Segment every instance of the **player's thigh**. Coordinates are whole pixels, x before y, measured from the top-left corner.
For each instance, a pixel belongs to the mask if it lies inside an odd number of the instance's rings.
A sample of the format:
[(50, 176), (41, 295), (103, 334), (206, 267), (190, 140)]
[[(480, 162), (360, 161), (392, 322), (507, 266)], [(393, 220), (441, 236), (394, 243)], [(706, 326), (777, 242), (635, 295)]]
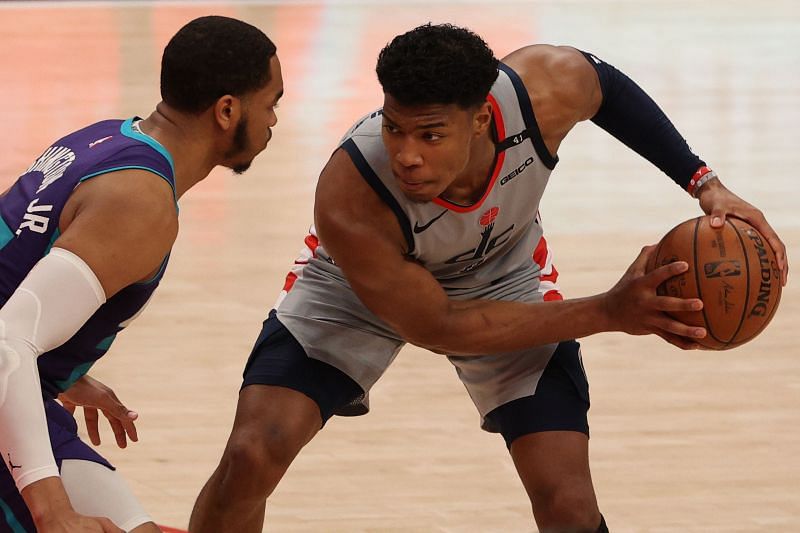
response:
[(583, 368), (579, 342), (567, 341), (559, 344), (538, 380), (533, 394), (505, 403), (486, 415), (489, 425), (503, 435), (524, 485), (532, 497), (536, 495), (543, 496), (560, 493), (579, 500), (593, 502), (594, 498), (589, 467), (588, 452), (589, 430), (587, 416), (590, 404), (588, 381)]
[(579, 342), (567, 341), (558, 344), (538, 347), (514, 353), (488, 356), (449, 357), (482, 417), (482, 428), (487, 431), (501, 433), (509, 447), (515, 439), (526, 434), (547, 431), (577, 431), (588, 434), (587, 414), (589, 406), (589, 396), (588, 383), (581, 360)]
[(147, 531), (147, 525), (152, 523), (152, 519), (146, 512), (120, 474), (104, 465), (92, 461), (76, 459), (64, 459), (61, 465), (61, 478), (72, 505), (76, 512), (89, 516), (107, 517), (116, 525), (125, 531), (131, 531), (137, 528), (142, 532)]
[[(589, 435), (588, 414), (590, 404), (588, 379), (583, 368), (579, 342), (573, 341), (566, 341), (559, 344), (548, 361), (544, 369), (531, 386), (530, 377), (524, 377), (531, 372), (524, 369), (518, 380), (522, 380), (523, 387), (517, 387), (517, 398), (497, 406), (485, 416), (485, 427), (490, 430), (500, 432), (503, 436), (509, 449), (515, 440), (528, 434), (551, 431), (573, 431)], [(522, 394), (528, 388), (529, 392)]]
[(312, 438), (328, 419), (348, 405), (359, 402), (364, 396), (364, 391), (352, 379), (337, 368), (308, 356), (302, 346), (272, 312), (267, 320), (246, 364), (229, 448), (235, 448), (246, 452), (246, 448), (267, 446), (290, 454), (295, 453)]

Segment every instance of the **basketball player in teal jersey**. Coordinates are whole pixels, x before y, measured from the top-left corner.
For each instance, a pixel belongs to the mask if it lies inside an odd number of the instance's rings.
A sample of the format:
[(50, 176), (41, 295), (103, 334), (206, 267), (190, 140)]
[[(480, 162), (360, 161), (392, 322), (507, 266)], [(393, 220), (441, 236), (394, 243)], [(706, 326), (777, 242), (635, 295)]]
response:
[(600, 59), (572, 48), (540, 45), (520, 49), (498, 62), (480, 38), (461, 27), (425, 25), (394, 39), (379, 55), (377, 71), (385, 96), (383, 108), (364, 117), (346, 135), (321, 174), (316, 192), (315, 227), (306, 239), (307, 249), (287, 279), (286, 293), (266, 322), (246, 367), (233, 430), (219, 466), (197, 499), (190, 527), (193, 532), (261, 532), (266, 500), (298, 453), (332, 415), (363, 414), (368, 409), (367, 394), (406, 341), (448, 355), (481, 415), (483, 428), (503, 435), (531, 502), (536, 523), (542, 531), (608, 531), (595, 499), (588, 462), (588, 387), (576, 338), (607, 331), (657, 335), (682, 348), (693, 348), (706, 331), (670, 319), (663, 311), (700, 309), (702, 301), (656, 296), (657, 285), (688, 267), (676, 262), (646, 274), (645, 265), (654, 247), (645, 248), (618, 284), (604, 295), (563, 301), (537, 212), (560, 143), (576, 123), (590, 119), (647, 158), (698, 199), (701, 207), (719, 226), (728, 214), (748, 220), (764, 233), (776, 251), (785, 280), (787, 268), (784, 246), (759, 212), (727, 190), (685, 142), (654, 102), (629, 78)]
[(202, 17), (187, 24), (171, 39), (163, 53), (161, 76), (162, 100), (146, 119), (105, 120), (69, 134), (53, 143), (0, 198), (0, 453), (0, 532), (33, 533), (133, 530), (139, 533), (160, 531), (110, 464), (78, 437), (75, 419), (54, 399), (66, 391), (66, 400), (91, 407), (114, 407), (118, 441), (124, 446), (123, 426), (134, 432), (126, 410), (109, 391), (83, 375), (107, 351), (118, 333), (141, 312), (162, 278), (178, 228), (177, 200), (219, 164), (242, 173), (266, 146), (277, 119), (274, 109), (284, 89), (275, 45), (256, 27), (228, 17)]

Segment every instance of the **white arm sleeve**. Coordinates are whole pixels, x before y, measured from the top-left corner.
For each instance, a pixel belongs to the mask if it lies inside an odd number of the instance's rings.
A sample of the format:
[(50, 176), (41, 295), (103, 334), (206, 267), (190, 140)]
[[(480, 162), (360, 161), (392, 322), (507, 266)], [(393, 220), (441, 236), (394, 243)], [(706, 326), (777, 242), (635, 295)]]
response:
[(59, 346), (71, 338), (106, 300), (103, 288), (94, 273), (80, 257), (64, 249), (55, 248), (38, 262), (0, 310), (0, 452), (20, 491), (27, 485), (44, 478), (58, 475), (49, 440), (36, 359), (40, 355)]

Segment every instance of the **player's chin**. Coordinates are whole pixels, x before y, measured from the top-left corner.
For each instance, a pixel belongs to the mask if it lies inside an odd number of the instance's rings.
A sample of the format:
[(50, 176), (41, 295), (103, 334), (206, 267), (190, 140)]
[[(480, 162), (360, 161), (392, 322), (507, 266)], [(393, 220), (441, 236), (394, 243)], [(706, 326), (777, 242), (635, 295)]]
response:
[(409, 200), (415, 203), (427, 203), (432, 201), (436, 196), (428, 192), (422, 191), (414, 191), (412, 192), (403, 190), (403, 195)]
[(237, 175), (240, 175), (246, 172), (251, 166), (253, 160), (251, 160), (244, 162), (239, 163), (235, 163), (228, 167)]

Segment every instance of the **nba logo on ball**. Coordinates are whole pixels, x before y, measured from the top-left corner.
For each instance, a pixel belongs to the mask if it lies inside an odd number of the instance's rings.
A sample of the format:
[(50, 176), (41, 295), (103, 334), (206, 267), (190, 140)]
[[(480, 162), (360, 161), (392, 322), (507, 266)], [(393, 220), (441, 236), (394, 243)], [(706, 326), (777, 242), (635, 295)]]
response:
[(658, 294), (687, 298), (700, 298), (704, 304), (702, 311), (670, 313), (677, 319), (689, 325), (706, 327), (707, 337), (695, 341), (707, 348), (720, 350), (733, 348), (751, 340), (767, 327), (780, 302), (782, 288), (780, 274), (774, 252), (763, 237), (750, 225), (740, 219), (728, 218), (722, 228), (711, 228), (708, 217), (698, 217), (678, 225), (665, 235), (659, 243), (648, 270), (680, 260), (688, 263), (689, 268), (685, 273), (671, 278), (658, 287)]

